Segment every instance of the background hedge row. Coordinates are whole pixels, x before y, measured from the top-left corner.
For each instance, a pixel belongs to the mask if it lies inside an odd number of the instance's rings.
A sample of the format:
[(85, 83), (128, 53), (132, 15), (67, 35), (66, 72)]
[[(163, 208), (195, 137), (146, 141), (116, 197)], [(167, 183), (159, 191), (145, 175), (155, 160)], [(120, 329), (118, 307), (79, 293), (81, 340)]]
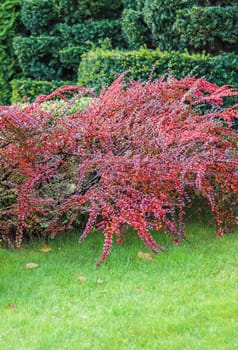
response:
[(134, 51), (102, 50), (91, 51), (83, 56), (78, 72), (78, 84), (97, 88), (97, 91), (103, 85), (109, 85), (118, 75), (126, 70), (130, 71), (128, 76), (137, 79), (143, 80), (147, 79), (152, 72), (154, 77), (158, 77), (169, 72), (171, 74), (179, 78), (190, 76), (204, 77), (211, 82), (215, 82), (219, 85), (228, 84), (238, 86), (238, 56), (234, 54), (223, 54), (215, 56), (200, 54), (190, 54), (187, 52), (163, 52), (159, 49), (153, 50), (142, 48), (140, 50)]
[[(155, 64), (155, 76), (169, 70), (179, 77), (188, 74), (199, 74), (219, 84), (230, 83), (237, 85), (238, 25), (238, 7), (237, 0), (210, 1), (206, 0), (91, 0), (3, 0), (0, 6), (0, 89), (1, 87), (0, 104), (9, 103), (24, 95), (34, 98), (33, 91), (39, 91), (35, 86), (40, 87), (54, 85), (68, 81), (74, 83), (78, 81), (99, 88), (102, 82), (109, 84), (113, 77), (124, 68), (130, 68), (134, 77), (142, 79), (147, 78), (152, 66)], [(15, 81), (20, 81), (24, 88), (17, 94)], [(80, 75), (77, 80), (78, 66)], [(153, 50), (140, 49), (142, 47)], [(106, 49), (104, 54), (102, 48)]]

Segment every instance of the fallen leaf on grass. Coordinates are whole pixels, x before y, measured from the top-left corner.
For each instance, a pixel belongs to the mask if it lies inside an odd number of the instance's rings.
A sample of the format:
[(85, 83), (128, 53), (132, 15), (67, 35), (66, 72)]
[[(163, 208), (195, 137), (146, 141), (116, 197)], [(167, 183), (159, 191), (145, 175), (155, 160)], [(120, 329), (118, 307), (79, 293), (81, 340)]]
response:
[(88, 315), (86, 314), (82, 314), (81, 317), (83, 320), (87, 320), (88, 319)]
[(39, 267), (40, 265), (36, 263), (28, 263), (25, 265), (25, 269), (33, 269)]
[(51, 248), (47, 245), (42, 246), (39, 250), (41, 252), (46, 253), (51, 251), (53, 249)]
[(151, 254), (147, 253), (142, 253), (144, 252), (139, 251), (137, 255), (139, 259), (143, 259), (148, 261), (152, 261), (153, 258), (152, 258)]
[(137, 286), (136, 286), (135, 290), (137, 291), (141, 291), (141, 287)]
[(10, 303), (9, 302), (8, 307), (15, 310), (16, 309), (16, 305), (12, 303)]
[(80, 275), (77, 276), (78, 281), (83, 282), (87, 279), (85, 278), (87, 277)]

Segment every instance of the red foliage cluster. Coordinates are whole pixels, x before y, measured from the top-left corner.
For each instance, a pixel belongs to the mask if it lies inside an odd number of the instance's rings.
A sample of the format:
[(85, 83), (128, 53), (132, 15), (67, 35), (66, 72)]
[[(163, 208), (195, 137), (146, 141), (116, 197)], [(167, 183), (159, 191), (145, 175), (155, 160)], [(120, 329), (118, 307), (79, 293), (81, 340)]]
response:
[[(238, 118), (237, 104), (227, 108), (223, 107), (223, 101), (225, 96), (238, 96), (238, 93), (227, 86), (219, 87), (204, 80), (193, 78), (187, 78), (179, 81), (174, 78), (163, 79), (142, 83), (136, 80), (126, 84), (122, 75), (105, 91), (84, 110), (71, 114), (64, 113), (56, 117), (54, 110), (47, 111), (42, 108), (42, 102), (63, 94), (78, 89), (83, 93), (89, 93), (85, 89), (72, 87), (60, 88), (50, 95), (39, 97), (36, 102), (23, 108), (17, 106), (0, 108), (0, 157), (2, 165), (0, 172), (0, 189), (4, 198), (14, 197), (13, 201), (0, 203), (0, 220), (4, 238), (10, 240), (9, 232), (14, 231), (17, 247), (21, 244), (25, 232), (37, 227), (46, 229), (53, 235), (59, 231), (67, 229), (77, 218), (80, 213), (87, 214), (88, 220), (80, 241), (85, 238), (95, 225), (105, 236), (103, 252), (98, 265), (107, 257), (111, 249), (113, 236), (120, 242), (124, 224), (134, 228), (147, 247), (156, 253), (163, 248), (158, 245), (150, 234), (151, 229), (162, 230), (171, 234), (177, 243), (184, 238), (184, 209), (200, 196), (206, 199), (216, 220), (219, 236), (237, 226), (236, 208), (238, 200), (238, 134), (223, 124), (232, 125), (232, 118)], [(67, 224), (61, 224), (67, 216)]]

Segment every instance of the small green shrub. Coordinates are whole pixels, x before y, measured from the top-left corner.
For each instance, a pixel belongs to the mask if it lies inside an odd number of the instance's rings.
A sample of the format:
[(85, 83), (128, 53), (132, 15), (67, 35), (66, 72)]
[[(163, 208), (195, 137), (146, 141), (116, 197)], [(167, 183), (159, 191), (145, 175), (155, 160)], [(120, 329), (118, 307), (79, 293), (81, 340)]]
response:
[(232, 6), (222, 7), (218, 6), (204, 7), (200, 7), (194, 6), (194, 7), (177, 11), (177, 18), (174, 24), (173, 30), (178, 33), (181, 48), (186, 48), (191, 51), (200, 51), (204, 50), (209, 53), (216, 54), (226, 51), (226, 52), (233, 51), (238, 53), (238, 6)]
[(62, 44), (60, 37), (56, 37), (44, 36), (35, 37), (31, 36), (32, 37), (15, 37), (13, 43), (16, 55), (17, 55), (19, 64), (21, 68), (24, 75), (28, 77), (33, 78), (37, 80), (57, 80), (62, 78), (63, 74), (63, 69), (62, 65), (59, 65), (59, 50)]
[(153, 50), (142, 48), (137, 51), (120, 51), (114, 50), (108, 51), (100, 50), (92, 51), (82, 56), (82, 60), (79, 66), (78, 75), (78, 83), (89, 87), (93, 87), (98, 91), (104, 84), (108, 85), (122, 72), (126, 70), (130, 70), (130, 76), (134, 79), (146, 80), (153, 69), (153, 77), (158, 77), (168, 72), (177, 77), (182, 78), (190, 75), (201, 77), (205, 77), (209, 80), (218, 84), (218, 85), (227, 84), (238, 86), (238, 56), (233, 54), (225, 54), (213, 57), (213, 56), (201, 54), (195, 54), (191, 55), (187, 53), (173, 52), (161, 52), (159, 49)]
[(150, 45), (151, 41), (149, 30), (143, 20), (143, 13), (132, 9), (126, 9), (123, 11), (122, 18), (122, 31), (125, 38), (128, 44), (129, 48), (133, 49), (137, 49), (141, 46), (145, 44)]
[(22, 102), (32, 102), (39, 95), (44, 94), (48, 94), (57, 88), (64, 85), (68, 85), (70, 83), (67, 81), (40, 81), (29, 79), (15, 79), (11, 81), (12, 93), (11, 103)]
[(178, 9), (190, 7), (196, 4), (196, 0), (145, 0), (145, 5), (143, 11), (144, 16), (144, 20), (151, 32), (154, 44), (163, 50), (177, 49), (177, 45), (178, 37), (176, 31), (173, 31), (172, 28), (176, 19), (176, 13)]
[(32, 35), (38, 35), (47, 32), (57, 18), (57, 15), (54, 4), (54, 0), (23, 0), (21, 10), (21, 18), (22, 22), (27, 30), (29, 30)]

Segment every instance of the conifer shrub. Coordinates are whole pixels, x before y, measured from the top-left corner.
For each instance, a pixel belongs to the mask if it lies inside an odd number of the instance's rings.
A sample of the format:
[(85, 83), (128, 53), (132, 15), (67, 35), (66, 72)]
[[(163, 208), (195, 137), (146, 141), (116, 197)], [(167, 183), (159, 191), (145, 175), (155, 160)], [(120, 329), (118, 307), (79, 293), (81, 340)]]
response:
[(137, 11), (130, 8), (129, 9), (125, 9), (122, 14), (122, 31), (130, 49), (137, 49), (141, 46), (145, 45), (150, 46), (151, 40), (150, 33), (143, 19), (143, 15), (141, 11)]
[(238, 6), (227, 6), (223, 7), (219, 6), (202, 7), (194, 6), (188, 9), (178, 10), (176, 14), (176, 20), (174, 23), (173, 28), (179, 36), (179, 43), (180, 49), (186, 48), (192, 52), (198, 52), (205, 51), (212, 54), (218, 54), (221, 52), (233, 52), (238, 53)]
[(50, 33), (37, 36), (32, 36), (24, 37), (18, 36), (14, 38), (13, 43), (15, 54), (18, 58), (18, 62), (24, 76), (28, 78), (32, 78), (36, 80), (70, 80), (71, 82), (76, 80), (77, 68), (81, 60), (81, 55), (95, 47), (100, 45), (101, 42), (107, 38), (110, 42), (112, 47), (116, 47), (125, 44), (122, 34), (120, 20), (112, 20), (104, 19), (96, 21), (89, 20), (84, 23), (79, 23), (71, 26), (64, 23), (57, 24), (52, 28)]
[(57, 12), (55, 7), (54, 0), (23, 0), (21, 8), (21, 18), (22, 22), (27, 30), (33, 35), (39, 35), (43, 33), (47, 33), (57, 20)]
[(152, 230), (160, 230), (170, 235), (177, 244), (185, 238), (185, 226), (184, 221), (185, 209), (195, 202), (198, 196), (203, 198), (209, 205), (217, 226), (217, 235), (221, 236), (237, 228), (238, 180), (238, 134), (230, 128), (234, 119), (238, 119), (238, 104), (223, 108), (224, 99), (230, 97), (237, 98), (238, 92), (228, 86), (220, 87), (205, 80), (191, 77), (180, 80), (170, 77), (163, 77), (157, 80), (144, 82), (132, 80), (126, 84), (123, 74), (106, 90), (102, 90), (99, 97), (94, 99), (86, 108), (70, 112), (76, 100), (72, 99), (60, 110), (42, 108), (45, 102), (57, 98), (66, 99), (65, 95), (74, 92), (78, 94), (92, 94), (87, 90), (76, 86), (61, 87), (51, 94), (39, 96), (34, 103), (24, 106), (17, 105), (9, 107), (4, 106), (0, 107), (0, 156), (2, 166), (0, 170), (0, 188), (1, 192), (0, 213), (1, 235), (4, 240), (13, 245), (20, 246), (25, 235), (32, 231), (38, 231), (52, 236), (71, 227), (81, 214), (86, 216), (87, 223), (79, 239), (80, 243), (88, 235), (95, 226), (105, 237), (103, 251), (97, 265), (101, 264), (107, 257), (111, 250), (114, 235), (121, 244), (125, 226), (134, 228), (147, 247), (156, 253), (165, 249), (152, 236)]
[(19, 75), (19, 68), (17, 64), (16, 59), (12, 45), (13, 37), (20, 33), (18, 32), (24, 33), (23, 27), (20, 21), (20, 12), (21, 0), (2, 0), (0, 4), (0, 69), (0, 104), (5, 104), (10, 103), (11, 89), (9, 82), (15, 76)]
[(143, 10), (144, 20), (151, 32), (154, 45), (162, 50), (174, 50), (178, 49), (178, 45), (179, 37), (177, 34), (176, 30), (173, 30), (173, 26), (176, 19), (176, 14), (179, 9), (188, 8), (197, 4), (197, 0), (145, 0), (144, 2), (145, 4)]
[(46, 36), (40, 36), (20, 37), (14, 37), (13, 46), (16, 54), (18, 58), (18, 62), (22, 70), (23, 75), (29, 78), (33, 78), (37, 80), (58, 80), (62, 79), (63, 70), (64, 68), (59, 63), (59, 51), (62, 46), (62, 42), (60, 37)]

